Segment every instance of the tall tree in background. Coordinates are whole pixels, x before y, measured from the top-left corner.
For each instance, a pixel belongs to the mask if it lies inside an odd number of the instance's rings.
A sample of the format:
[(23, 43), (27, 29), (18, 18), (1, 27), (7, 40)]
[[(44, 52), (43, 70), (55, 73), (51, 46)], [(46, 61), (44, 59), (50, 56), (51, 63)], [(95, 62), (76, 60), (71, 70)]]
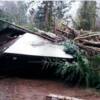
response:
[[(56, 1), (55, 4), (56, 5), (55, 8), (57, 10), (55, 10), (56, 24), (57, 27), (62, 27), (62, 24), (67, 25), (69, 25), (70, 22), (71, 20), (71, 14), (69, 13), (72, 7), (72, 3), (74, 3), (74, 0), (69, 0), (67, 1)], [(70, 21), (68, 20), (70, 19)], [(59, 26), (59, 24), (60, 24), (60, 25)]]
[(67, 22), (66, 18), (67, 19), (68, 18), (67, 14), (68, 16), (67, 12), (71, 9), (71, 2), (72, 4), (73, 0), (68, 0), (68, 2), (60, 1), (43, 1), (38, 7), (38, 9), (35, 15), (35, 18), (34, 19), (36, 27), (40, 28), (40, 29), (48, 31), (52, 31), (55, 30), (55, 26), (57, 25), (59, 21), (63, 19)]
[(53, 18), (54, 24), (53, 23), (54, 29), (54, 34), (56, 31), (56, 27), (60, 26), (59, 25), (59, 24), (63, 18), (64, 16), (64, 12), (65, 14), (64, 10), (66, 7), (65, 8), (66, 3), (63, 1), (56, 1), (54, 4), (53, 14)]
[(21, 25), (26, 23), (27, 22), (26, 15), (27, 7), (25, 3), (26, 2), (20, 1), (15, 2), (13, 1), (2, 1), (3, 6), (2, 6), (1, 10), (3, 13), (3, 18), (1, 15), (0, 19), (1, 18), (5, 20), (9, 21), (16, 24), (20, 24)]
[(38, 5), (38, 11), (36, 12), (35, 19), (35, 23), (38, 28), (43, 29), (47, 31), (47, 30), (51, 30), (52, 22), (52, 11), (53, 5), (53, 1), (43, 1), (39, 7)]
[[(18, 17), (16, 16), (18, 19), (18, 24), (21, 25), (28, 23), (27, 22), (27, 18), (26, 14), (27, 10), (27, 6), (25, 2), (21, 1), (18, 1), (17, 4), (17, 13)], [(17, 22), (17, 21), (16, 20), (16, 22)]]
[(0, 8), (0, 18), (3, 18), (4, 17), (4, 13)]
[[(8, 17), (8, 15), (7, 17), (5, 13), (2, 9), (1, 7), (0, 9), (0, 19), (2, 19), (6, 20)], [(6, 24), (0, 21), (0, 31), (8, 26), (8, 24)]]
[(79, 8), (78, 17), (78, 24), (76, 25), (79, 25), (75, 28), (79, 29), (90, 30), (92, 30), (90, 29), (95, 30), (96, 14), (96, 1), (83, 1), (80, 9)]

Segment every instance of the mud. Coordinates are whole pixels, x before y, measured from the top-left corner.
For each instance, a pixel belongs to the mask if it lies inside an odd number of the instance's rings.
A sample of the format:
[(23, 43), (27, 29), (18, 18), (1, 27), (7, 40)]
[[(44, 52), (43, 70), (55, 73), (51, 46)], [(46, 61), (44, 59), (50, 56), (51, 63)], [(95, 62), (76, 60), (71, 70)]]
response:
[(77, 87), (68, 87), (67, 85), (63, 84), (63, 82), (51, 80), (39, 79), (33, 79), (17, 78), (13, 77), (15, 78), (8, 78), (0, 79), (0, 100), (43, 100), (41, 99), (47, 95), (52, 94), (67, 96), (70, 96), (83, 99), (88, 100), (100, 100), (100, 96), (99, 92), (94, 91), (96, 90), (90, 89), (84, 89)]

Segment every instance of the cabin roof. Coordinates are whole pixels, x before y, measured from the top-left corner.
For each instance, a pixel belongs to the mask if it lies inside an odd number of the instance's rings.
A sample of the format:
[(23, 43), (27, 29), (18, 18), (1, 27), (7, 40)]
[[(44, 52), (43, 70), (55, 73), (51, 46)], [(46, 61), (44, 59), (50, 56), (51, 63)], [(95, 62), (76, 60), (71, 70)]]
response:
[(0, 35), (6, 33), (4, 34), (8, 34), (9, 37), (9, 34), (14, 34), (11, 36), (17, 35), (17, 40), (13, 43), (8, 46), (7, 49), (5, 49), (4, 53), (19, 54), (19, 55), (23, 54), (21, 55), (36, 56), (51, 57), (61, 58), (65, 58), (69, 59), (74, 58), (70, 55), (65, 53), (62, 47), (63, 46), (60, 46), (56, 44), (54, 44), (50, 38), (39, 35), (41, 34), (35, 33), (33, 31), (33, 35), (32, 32), (30, 30), (24, 29), (18, 26), (12, 24), (8, 22), (6, 22), (12, 26), (6, 28), (0, 32)]
[(56, 45), (52, 43), (48, 42), (50, 41), (44, 40), (44, 39), (37, 36), (33, 34), (27, 33), (26, 33), (22, 36), (13, 44), (4, 52), (7, 53), (11, 53), (27, 55), (40, 56), (49, 57), (64, 58), (70, 58), (71, 60), (72, 56), (68, 54), (67, 54), (63, 51), (63, 47), (58, 45)]

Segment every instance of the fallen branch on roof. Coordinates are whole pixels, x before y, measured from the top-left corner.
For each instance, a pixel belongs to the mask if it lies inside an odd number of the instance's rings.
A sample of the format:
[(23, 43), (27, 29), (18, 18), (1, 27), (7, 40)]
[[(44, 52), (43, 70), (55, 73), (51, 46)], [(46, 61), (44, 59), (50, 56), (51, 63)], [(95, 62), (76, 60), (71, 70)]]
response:
[(56, 28), (57, 35), (58, 34), (63, 35), (68, 38), (70, 39), (74, 39), (76, 37), (80, 34), (80, 31), (77, 31), (67, 26), (66, 27), (64, 30), (62, 30), (58, 28)]
[(38, 33), (40, 32), (34, 32), (30, 30), (24, 28), (20, 26), (16, 25), (4, 20), (0, 19), (0, 21), (8, 24), (11, 26), (12, 26), (25, 32), (31, 33), (39, 36), (52, 42), (55, 42), (53, 38), (52, 40), (52, 38), (48, 36), (48, 37), (43, 35), (43, 34)]

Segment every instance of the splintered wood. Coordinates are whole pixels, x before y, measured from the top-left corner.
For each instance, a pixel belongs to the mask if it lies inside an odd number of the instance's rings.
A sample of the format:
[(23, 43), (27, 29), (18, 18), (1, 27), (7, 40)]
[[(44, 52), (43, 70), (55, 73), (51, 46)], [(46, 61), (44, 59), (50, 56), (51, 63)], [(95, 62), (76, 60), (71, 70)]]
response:
[(82, 49), (84, 49), (87, 53), (88, 55), (92, 55), (100, 53), (100, 33), (98, 32), (85, 31), (81, 30), (76, 30), (71, 28), (67, 26), (66, 26), (64, 30), (62, 30), (58, 28), (56, 29), (57, 33), (61, 33), (60, 34), (65, 36), (66, 37), (68, 38), (66, 39), (74, 39), (74, 40), (77, 45), (78, 46)]
[[(86, 35), (81, 35), (75, 38), (74, 40), (78, 46), (86, 51), (88, 51), (86, 52), (90, 55), (93, 54), (91, 55), (98, 53), (100, 53), (100, 34), (90, 34)], [(89, 54), (89, 53), (90, 53), (91, 54)]]
[(73, 97), (65, 96), (53, 94), (49, 94), (51, 95), (45, 95), (47, 96), (41, 95), (34, 95), (32, 100), (82, 100), (84, 99), (80, 99)]
[(52, 94), (49, 95), (45, 97), (47, 98), (44, 100), (82, 100), (84, 99), (80, 99), (72, 97), (64, 96)]

